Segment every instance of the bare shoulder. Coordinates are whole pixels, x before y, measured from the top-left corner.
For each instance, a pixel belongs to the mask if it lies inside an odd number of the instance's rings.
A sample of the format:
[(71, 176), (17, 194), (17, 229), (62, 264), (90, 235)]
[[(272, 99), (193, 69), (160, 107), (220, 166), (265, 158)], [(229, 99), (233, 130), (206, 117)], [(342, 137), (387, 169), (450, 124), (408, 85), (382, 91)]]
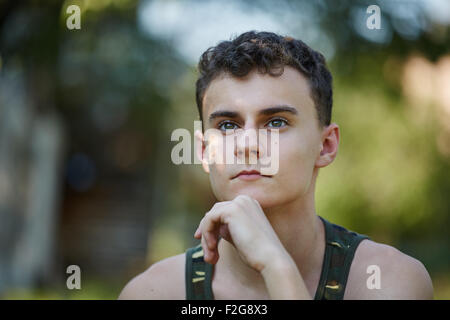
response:
[(181, 254), (169, 257), (153, 264), (146, 270), (129, 281), (120, 294), (118, 299), (123, 300), (185, 300), (185, 253)]
[(366, 239), (360, 243), (356, 251), (349, 273), (344, 299), (419, 299), (433, 299), (433, 285), (429, 274), (424, 265), (418, 260), (410, 256), (391, 246)]

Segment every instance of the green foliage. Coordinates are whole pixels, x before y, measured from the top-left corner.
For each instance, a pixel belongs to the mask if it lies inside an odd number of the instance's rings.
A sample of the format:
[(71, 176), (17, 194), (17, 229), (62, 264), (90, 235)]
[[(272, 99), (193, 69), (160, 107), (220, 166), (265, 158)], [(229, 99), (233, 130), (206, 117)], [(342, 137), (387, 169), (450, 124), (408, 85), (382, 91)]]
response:
[[(73, 153), (82, 151), (92, 158), (98, 169), (97, 185), (106, 190), (116, 183), (123, 184), (145, 185), (145, 196), (139, 199), (150, 202), (145, 212), (151, 217), (148, 261), (153, 262), (182, 251), (183, 246), (193, 244), (192, 234), (201, 218), (214, 202), (208, 179), (199, 166), (174, 166), (170, 160), (170, 134), (175, 128), (185, 127), (193, 134), (193, 121), (198, 119), (194, 96), (196, 75), (194, 67), (175, 54), (176, 42), (150, 36), (139, 30), (137, 19), (138, 1), (121, 0), (107, 1), (80, 1), (82, 12), (82, 31), (71, 31), (65, 28), (65, 9), (69, 3), (36, 1), (20, 5), (13, 0), (0, 4), (0, 71), (6, 74), (24, 73), (28, 86), (19, 93), (31, 100), (35, 114), (55, 113), (61, 117), (67, 132), (67, 159)], [(305, 7), (316, 13), (320, 23), (313, 25), (333, 40), (335, 54), (329, 63), (334, 79), (334, 96), (333, 119), (340, 127), (340, 144), (337, 158), (329, 167), (321, 169), (317, 183), (315, 211), (333, 222), (369, 236), (374, 240), (392, 245), (422, 261), (437, 283), (437, 298), (449, 297), (450, 239), (447, 234), (450, 223), (450, 156), (443, 151), (437, 140), (443, 132), (442, 116), (435, 102), (413, 104), (405, 94), (403, 76), (407, 60), (414, 54), (419, 54), (434, 62), (449, 52), (450, 38), (449, 27), (433, 22), (427, 32), (423, 32), (415, 39), (407, 39), (393, 28), (391, 42), (374, 44), (356, 33), (351, 23), (353, 9), (366, 6), (368, 1), (324, 1), (311, 4), (307, 1), (291, 1), (293, 10)], [(50, 288), (44, 289), (16, 289), (1, 296), (7, 299), (116, 299), (123, 284), (117, 285), (110, 281), (87, 280), (80, 291)], [(62, 218), (74, 212), (79, 200), (67, 186), (61, 192), (63, 199)], [(96, 210), (106, 211), (107, 206), (97, 199), (98, 194), (86, 192), (84, 196), (97, 204)], [(136, 201), (131, 190), (120, 199), (125, 203)], [(394, 16), (384, 12), (390, 25), (395, 25)], [(63, 259), (72, 255), (62, 245)], [(255, 2), (244, 1), (246, 8), (253, 7)]]

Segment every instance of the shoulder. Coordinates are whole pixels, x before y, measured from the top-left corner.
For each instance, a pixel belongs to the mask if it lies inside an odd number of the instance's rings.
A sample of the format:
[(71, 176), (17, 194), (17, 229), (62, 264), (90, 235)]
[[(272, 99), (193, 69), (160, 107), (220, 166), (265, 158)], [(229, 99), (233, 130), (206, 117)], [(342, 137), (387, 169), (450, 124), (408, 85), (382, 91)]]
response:
[(185, 300), (185, 253), (173, 256), (172, 256), (155, 263), (146, 270), (129, 281), (123, 289), (118, 298), (118, 299), (123, 300)]
[(433, 287), (431, 279), (424, 265), (418, 260), (410, 256), (391, 246), (366, 239), (360, 243), (356, 251), (350, 270), (345, 293), (344, 299), (433, 299)]

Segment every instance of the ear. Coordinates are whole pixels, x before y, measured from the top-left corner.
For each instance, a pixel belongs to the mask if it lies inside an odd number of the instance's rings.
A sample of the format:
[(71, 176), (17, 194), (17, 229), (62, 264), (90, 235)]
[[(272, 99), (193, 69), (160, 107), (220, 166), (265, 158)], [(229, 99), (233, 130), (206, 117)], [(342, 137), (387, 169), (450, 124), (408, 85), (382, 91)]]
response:
[(203, 169), (206, 173), (209, 173), (209, 165), (207, 161), (204, 157), (204, 152), (206, 147), (204, 143), (204, 138), (203, 134), (201, 130), (196, 130), (194, 134), (194, 137), (196, 141), (196, 145), (195, 143), (196, 148), (195, 152), (197, 157), (201, 162)]
[(332, 123), (326, 127), (322, 130), (321, 141), (321, 151), (316, 160), (315, 165), (319, 168), (324, 167), (328, 165), (333, 162), (337, 154), (339, 143), (340, 136), (339, 127), (336, 123)]

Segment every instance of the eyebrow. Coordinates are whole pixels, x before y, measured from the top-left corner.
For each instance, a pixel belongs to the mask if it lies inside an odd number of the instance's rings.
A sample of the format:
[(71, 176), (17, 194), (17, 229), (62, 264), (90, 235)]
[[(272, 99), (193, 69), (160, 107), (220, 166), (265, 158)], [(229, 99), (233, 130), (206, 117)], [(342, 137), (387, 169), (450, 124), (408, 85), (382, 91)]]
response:
[(261, 110), (259, 113), (259, 114), (264, 115), (271, 115), (282, 112), (287, 112), (297, 115), (298, 113), (297, 109), (288, 105), (278, 105), (276, 106), (271, 107)]
[[(277, 105), (259, 111), (258, 113), (261, 115), (265, 115), (265, 116), (283, 112), (287, 112), (292, 114), (297, 115), (298, 113), (297, 109), (288, 105)], [(239, 113), (234, 111), (231, 111), (219, 110), (214, 112), (209, 116), (209, 120), (210, 122), (217, 118), (222, 117), (235, 118), (239, 117)]]

